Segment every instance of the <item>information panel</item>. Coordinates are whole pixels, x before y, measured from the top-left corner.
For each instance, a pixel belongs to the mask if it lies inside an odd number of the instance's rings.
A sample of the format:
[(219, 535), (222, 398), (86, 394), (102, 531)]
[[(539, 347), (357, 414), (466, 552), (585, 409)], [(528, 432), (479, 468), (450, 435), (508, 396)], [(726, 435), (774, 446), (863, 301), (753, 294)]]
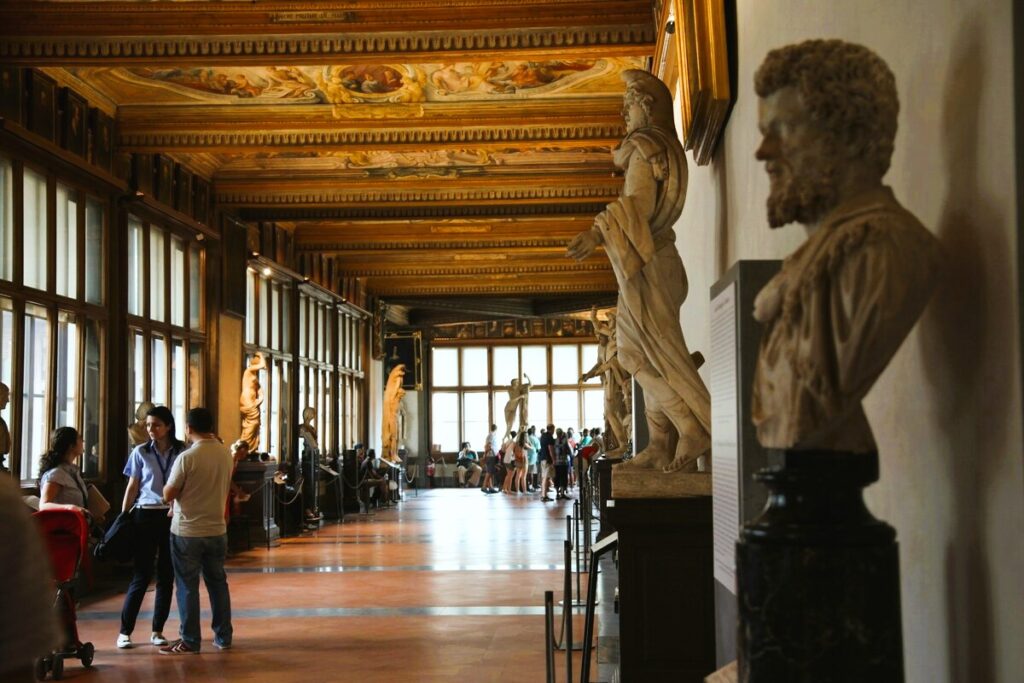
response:
[(714, 578), (735, 595), (735, 564), (734, 547), (739, 533), (739, 470), (738, 455), (739, 435), (738, 412), (738, 374), (736, 308), (736, 283), (730, 283), (711, 301), (711, 338), (710, 389), (712, 404), (712, 476), (713, 498)]

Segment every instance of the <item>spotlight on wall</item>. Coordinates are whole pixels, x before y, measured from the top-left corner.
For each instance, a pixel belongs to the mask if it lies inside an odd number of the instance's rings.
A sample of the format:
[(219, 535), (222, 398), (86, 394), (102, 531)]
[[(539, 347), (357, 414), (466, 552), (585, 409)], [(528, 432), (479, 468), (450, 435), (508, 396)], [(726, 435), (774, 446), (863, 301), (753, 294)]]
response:
[(272, 272), (271, 268), (267, 267), (265, 267), (262, 272), (264, 276), (268, 276), (269, 277), (272, 273)]

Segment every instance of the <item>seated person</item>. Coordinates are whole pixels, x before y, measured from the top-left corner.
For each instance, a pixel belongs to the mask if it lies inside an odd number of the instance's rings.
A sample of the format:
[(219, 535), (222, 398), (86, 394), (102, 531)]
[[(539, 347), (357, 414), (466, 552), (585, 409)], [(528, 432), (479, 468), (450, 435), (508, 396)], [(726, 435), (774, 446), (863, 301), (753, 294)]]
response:
[(469, 471), (470, 475), (470, 485), (474, 487), (478, 485), (482, 471), (477, 453), (470, 448), (469, 442), (462, 442), (460, 451), (457, 456), (456, 463), (460, 488), (466, 486), (465, 480), (466, 472)]
[(361, 449), (356, 452), (359, 459), (359, 478), (361, 495), (365, 493), (367, 502), (369, 500), (371, 491), (375, 491), (379, 503), (388, 501), (389, 493), (387, 467), (379, 457), (377, 459), (374, 448), (367, 451)]

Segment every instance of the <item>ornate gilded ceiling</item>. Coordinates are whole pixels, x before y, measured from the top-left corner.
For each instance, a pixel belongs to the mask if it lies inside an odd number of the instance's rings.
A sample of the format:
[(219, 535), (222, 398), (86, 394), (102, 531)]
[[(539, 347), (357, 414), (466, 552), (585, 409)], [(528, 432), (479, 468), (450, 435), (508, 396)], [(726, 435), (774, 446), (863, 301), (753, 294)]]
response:
[(39, 67), (115, 116), (120, 151), (166, 153), (212, 181), (217, 202), (246, 221), (273, 221), (293, 232), (298, 250), (331, 255), (346, 274), (365, 278), (370, 292), (388, 298), (482, 295), (560, 299), (563, 308), (615, 291), (614, 279), (603, 253), (579, 265), (563, 257), (565, 243), (620, 191), (609, 153), (622, 136), (620, 72), (645, 66), (655, 47), (651, 0), (362, 0), (306, 2), (228, 0), (152, 2), (35, 0), (0, 6), (0, 61)]

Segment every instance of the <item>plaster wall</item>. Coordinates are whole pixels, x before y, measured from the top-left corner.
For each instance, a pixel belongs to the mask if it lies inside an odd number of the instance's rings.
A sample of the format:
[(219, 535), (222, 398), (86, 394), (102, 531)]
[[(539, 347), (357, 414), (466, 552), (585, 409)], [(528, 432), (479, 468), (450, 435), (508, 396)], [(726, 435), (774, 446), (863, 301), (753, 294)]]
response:
[(367, 417), (368, 423), (367, 448), (373, 448), (377, 454), (382, 453), (381, 446), (381, 428), (382, 422), (384, 381), (383, 376), (383, 361), (370, 359), (366, 377), (366, 389), (368, 393), (368, 410)]
[(677, 226), (677, 243), (690, 279), (690, 296), (680, 315), (690, 349), (709, 350), (708, 288), (737, 259), (785, 257), (805, 238), (799, 226), (768, 230), (764, 209), (769, 180), (753, 155), (759, 140), (752, 75), (769, 49), (805, 39), (835, 37), (866, 44), (886, 59), (896, 75), (901, 104), (895, 156), (886, 180), (900, 201), (937, 235), (947, 254), (947, 270), (928, 310), (864, 402), (880, 448), (881, 480), (866, 492), (872, 512), (897, 528), (900, 549), (905, 662), (908, 682), (1019, 681), (1024, 667), (1024, 474), (1022, 444), (1018, 245), (1015, 186), (1012, 0), (865, 0), (823, 3), (809, 0), (737, 0), (738, 98), (712, 166), (691, 169), (686, 209)]

